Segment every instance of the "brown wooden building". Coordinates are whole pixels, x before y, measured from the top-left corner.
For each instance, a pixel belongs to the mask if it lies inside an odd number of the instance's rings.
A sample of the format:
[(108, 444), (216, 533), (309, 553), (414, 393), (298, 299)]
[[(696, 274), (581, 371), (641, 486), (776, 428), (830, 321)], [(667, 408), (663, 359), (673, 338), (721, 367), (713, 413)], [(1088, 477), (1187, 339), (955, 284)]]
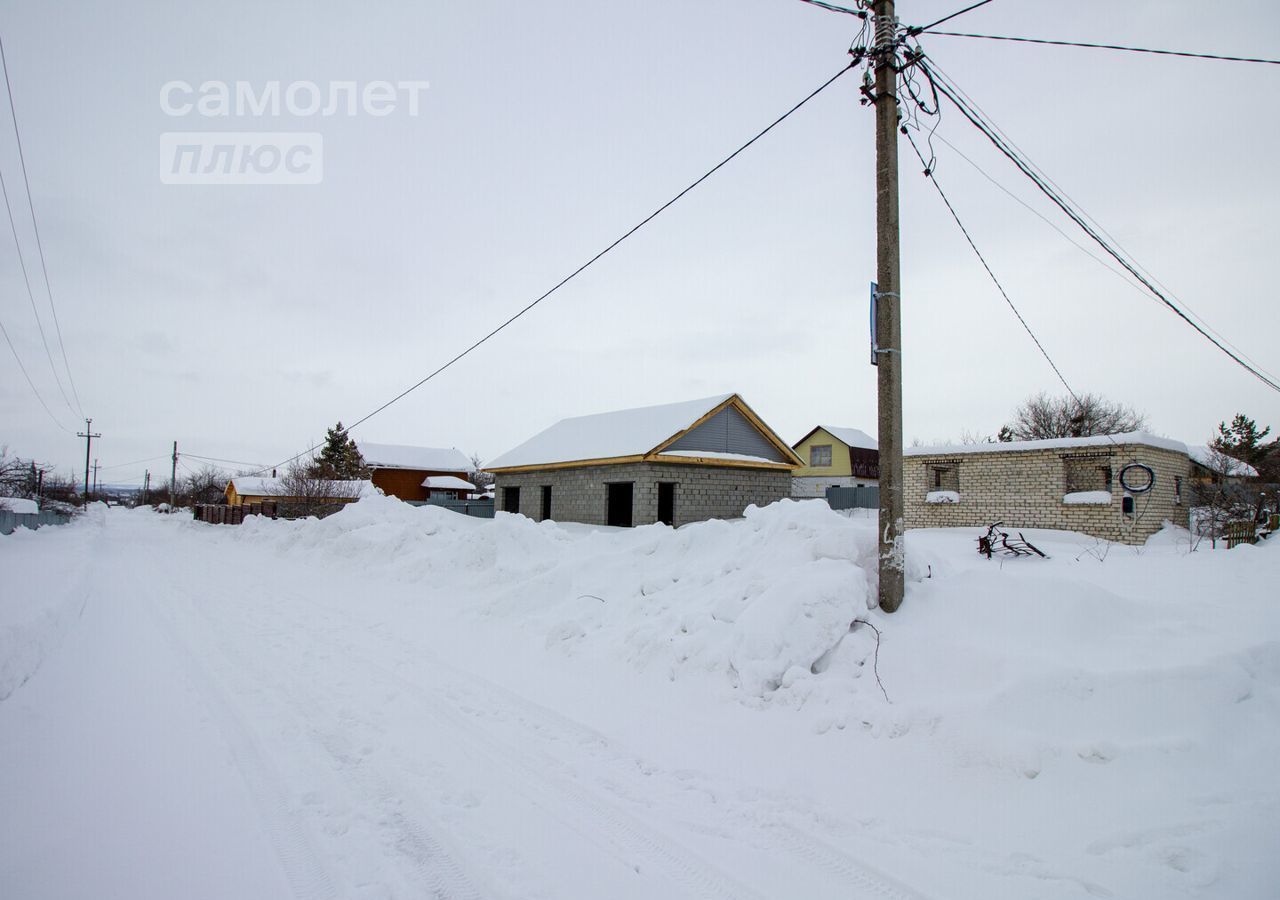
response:
[(453, 448), (433, 448), (402, 445), (380, 444), (360, 441), (357, 445), (370, 471), (372, 483), (386, 494), (407, 501), (425, 501), (434, 496), (443, 496), (455, 499), (464, 499), (476, 488), (466, 479), (472, 465), (464, 454)]

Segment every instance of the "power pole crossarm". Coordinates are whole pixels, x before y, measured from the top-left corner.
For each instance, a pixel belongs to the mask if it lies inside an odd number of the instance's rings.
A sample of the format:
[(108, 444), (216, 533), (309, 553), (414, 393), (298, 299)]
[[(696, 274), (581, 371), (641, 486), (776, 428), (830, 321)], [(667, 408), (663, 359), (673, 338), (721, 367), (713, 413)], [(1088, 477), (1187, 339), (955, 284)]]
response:
[(873, 7), (875, 30), (873, 55), (875, 75), (876, 149), (877, 283), (876, 341), (883, 351), (878, 358), (878, 442), (880, 466), (879, 551), (879, 607), (892, 614), (903, 602), (905, 573), (902, 435), (902, 359), (900, 302), (899, 223), (897, 146), (899, 122), (896, 88), (897, 23), (894, 0), (875, 0)]

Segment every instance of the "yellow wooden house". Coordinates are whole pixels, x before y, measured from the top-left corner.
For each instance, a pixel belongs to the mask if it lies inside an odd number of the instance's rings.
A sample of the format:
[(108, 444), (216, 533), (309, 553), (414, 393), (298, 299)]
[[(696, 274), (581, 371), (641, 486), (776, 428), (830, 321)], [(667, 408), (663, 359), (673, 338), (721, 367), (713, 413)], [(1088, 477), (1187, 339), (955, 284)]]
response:
[(875, 438), (856, 428), (829, 426), (816, 426), (792, 447), (804, 464), (792, 472), (792, 496), (796, 498), (824, 497), (827, 487), (870, 487), (878, 485), (879, 469), (878, 444)]

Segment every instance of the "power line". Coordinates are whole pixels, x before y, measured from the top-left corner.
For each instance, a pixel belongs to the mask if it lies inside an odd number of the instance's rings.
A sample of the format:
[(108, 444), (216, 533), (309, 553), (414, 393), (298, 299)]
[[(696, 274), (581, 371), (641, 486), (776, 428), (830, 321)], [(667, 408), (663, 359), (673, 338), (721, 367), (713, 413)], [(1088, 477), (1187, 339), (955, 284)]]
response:
[[(727, 156), (708, 170), (549, 289), (462, 351), (415, 383), (344, 429), (349, 432), (394, 404), (458, 362), (548, 298), (664, 212), (771, 131), (854, 67), (851, 62), (836, 73)], [(305, 450), (272, 466), (262, 467), (258, 472), (287, 465), (322, 446), (318, 443)]]
[(829, 11), (852, 15), (863, 19), (867, 18), (868, 13), (864, 10), (855, 10), (817, 0), (801, 0), (801, 1), (819, 8)]
[(980, 1), (946, 16), (928, 25), (909, 28), (908, 33), (914, 35), (924, 32), (973, 10), (985, 5), (992, 0), (980, 0)]
[(63, 362), (77, 407), (83, 417), (83, 409), (69, 365), (54, 301), (32, 196), (27, 171), (11, 84), (7, 67), (7, 58), (4, 53), (2, 38), (0, 41), (0, 68), (3, 72), (15, 134), (23, 178), (44, 280)]
[[(950, 77), (931, 57), (929, 63), (934, 76), (947, 83), (986, 123), (998, 135), (1050, 186), (1064, 199), (1068, 202), (1115, 248), (1127, 256), (1132, 264), (1149, 280), (1168, 296), (1182, 306), (1187, 313), (1238, 355), (1273, 381), (1280, 380), (1236, 346), (1184, 300), (1166, 285), (1153, 273), (1139, 262), (1115, 235), (1111, 234), (1102, 223), (1088, 213), (1079, 202), (1031, 159), (1026, 152), (1006, 133), (1002, 130), (989, 113), (985, 110)], [(1146, 294), (1144, 288), (1123, 278), (1134, 289)], [(991, 180), (990, 176), (983, 172), (984, 176)], [(977, 165), (964, 157), (972, 165)]]
[(967, 119), (1028, 177), (1039, 189), (1109, 255), (1128, 271), (1161, 302), (1202, 336), (1239, 365), (1272, 389), (1280, 393), (1280, 385), (1226, 346), (1169, 299), (1159, 288), (1118, 250), (1105, 240), (1085, 219), (1078, 211), (1033, 170), (1032, 166), (1017, 153), (976, 113), (960, 98), (947, 82), (937, 77), (922, 57), (915, 61), (942, 95), (947, 97)]
[[(1042, 221), (1089, 258), (1121, 280), (1124, 284), (1145, 297), (1149, 296), (1144, 288), (1126, 276), (1125, 272), (1109, 263), (1070, 235), (1060, 226), (988, 173), (976, 162), (943, 136), (939, 134), (931, 135), (948, 147), (990, 183)], [(1177, 301), (1220, 339), (1261, 371), (1272, 377), (1270, 373), (1214, 328), (1171, 291), (1160, 285), (1167, 293)], [(1118, 248), (1125, 249), (1112, 239)]]
[(188, 451), (184, 451), (181, 456), (211, 462), (218, 462), (236, 465), (241, 465), (255, 467), (262, 467), (259, 463), (203, 456), (192, 453)]
[(2, 171), (0, 171), (0, 190), (2, 194), (15, 243), (15, 247), (28, 296), (41, 339), (44, 351), (56, 383), (69, 411), (74, 415), (77, 415), (64, 389), (51, 353), (31, 285), (10, 201)]
[(1080, 399), (1065, 378), (1059, 368), (1016, 306), (987, 262), (938, 181), (934, 170), (925, 159), (910, 132), (903, 129), (915, 153), (924, 169), (924, 173), (935, 189), (989, 276), (1012, 311), (1073, 399), (1079, 404)]
[(170, 458), (167, 453), (162, 455), (118, 464), (114, 464), (100, 467), (103, 471), (135, 465), (139, 465), (145, 463)]
[(0, 321), (0, 334), (2, 334), (27, 382), (41, 406), (58, 428), (70, 434), (71, 432), (52, 412), (33, 382), (14, 345), (2, 321)]
[(1248, 57), (1138, 47), (1123, 45), (1095, 43), (969, 33), (962, 33), (942, 31), (930, 31), (932, 35), (962, 37), (967, 38), (1057, 46), (1122, 51), (1189, 58), (1264, 64), (1280, 65), (1280, 59)]

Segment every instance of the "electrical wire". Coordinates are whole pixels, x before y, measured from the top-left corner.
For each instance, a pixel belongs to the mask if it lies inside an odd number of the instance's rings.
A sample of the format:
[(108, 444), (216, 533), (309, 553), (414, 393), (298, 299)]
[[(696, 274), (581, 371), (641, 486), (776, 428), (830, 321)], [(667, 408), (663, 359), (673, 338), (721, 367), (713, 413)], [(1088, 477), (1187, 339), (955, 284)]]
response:
[(15, 244), (16, 251), (26, 290), (41, 339), (42, 345), (57, 387), (72, 415), (76, 416), (76, 410), (72, 407), (57, 371), (34, 296), (17, 229), (5, 180), (0, 170), (0, 193), (2, 193)]
[(1013, 302), (974, 241), (969, 231), (963, 223), (953, 205), (942, 188), (931, 165), (927, 162), (909, 131), (904, 131), (913, 150), (924, 168), (924, 173), (937, 192), (971, 248), (1006, 302), (1051, 368), (1077, 404), (1081, 405), (1080, 399), (1029, 324)]
[(980, 0), (980, 1), (946, 16), (928, 25), (909, 28), (906, 33), (913, 35), (928, 31), (936, 26), (944, 23), (987, 4), (992, 0)]
[(250, 466), (259, 469), (263, 468), (261, 463), (235, 460), (204, 456), (192, 453), (188, 451), (182, 451), (181, 456), (209, 462), (218, 462), (236, 465)]
[(1221, 351), (1271, 389), (1280, 392), (1280, 384), (1246, 361), (1193, 319), (1168, 297), (1122, 253), (1100, 235), (1075, 208), (1037, 174), (1029, 164), (991, 129), (989, 125), (962, 100), (945, 81), (938, 79), (927, 62), (920, 58), (918, 64), (925, 75), (935, 81), (940, 93), (952, 102), (962, 114), (1057, 206), (1109, 255), (1139, 281), (1159, 301)]
[(163, 459), (171, 459), (170, 454), (164, 454), (158, 456), (129, 462), (109, 465), (99, 467), (103, 471), (156, 461)]
[[(434, 378), (474, 351), (555, 293), (668, 209), (821, 93), (856, 65), (856, 60), (842, 68), (735, 150), (696, 179), (546, 291), (463, 350), (412, 385), (354, 422), (345, 429), (347, 433), (372, 418)], [(260, 468), (255, 473), (282, 467), (318, 449), (323, 444), (317, 443), (305, 450), (274, 465)]]
[(0, 320), (0, 332), (3, 336), (24, 377), (41, 406), (58, 428), (69, 434), (73, 433), (54, 415), (33, 382), (14, 345), (7, 330)]
[(864, 10), (856, 10), (850, 9), (830, 3), (822, 2), (822, 0), (802, 0), (800, 1), (828, 11), (851, 15), (865, 19), (869, 14)]
[[(1034, 163), (1027, 153), (997, 124), (989, 113), (985, 110), (968, 94), (930, 56), (929, 63), (934, 75), (942, 80), (966, 102), (1038, 175), (1076, 209), (1087, 221), (1117, 249), (1149, 280), (1168, 296), (1178, 303), (1187, 313), (1238, 355), (1273, 381), (1280, 381), (1277, 377), (1233, 343), (1134, 257), (1132, 253), (1073, 197), (1046, 172)], [(923, 51), (917, 48), (919, 57), (924, 58)], [(1134, 285), (1136, 289), (1146, 294), (1144, 289)]]
[(1123, 45), (1094, 43), (1007, 36), (939, 31), (932, 31), (929, 33), (935, 35), (1055, 46), (1122, 51), (1188, 58), (1276, 65), (1280, 65), (1280, 59), (1235, 56), (1172, 50), (1145, 48)]
[(20, 165), (32, 220), (34, 234), (45, 282), (47, 294), (65, 370), (81, 417), (85, 418), (83, 409), (69, 365), (54, 301), (52, 290), (32, 197), (13, 95), (2, 38), (0, 38), (0, 68), (3, 72), (19, 156)]

